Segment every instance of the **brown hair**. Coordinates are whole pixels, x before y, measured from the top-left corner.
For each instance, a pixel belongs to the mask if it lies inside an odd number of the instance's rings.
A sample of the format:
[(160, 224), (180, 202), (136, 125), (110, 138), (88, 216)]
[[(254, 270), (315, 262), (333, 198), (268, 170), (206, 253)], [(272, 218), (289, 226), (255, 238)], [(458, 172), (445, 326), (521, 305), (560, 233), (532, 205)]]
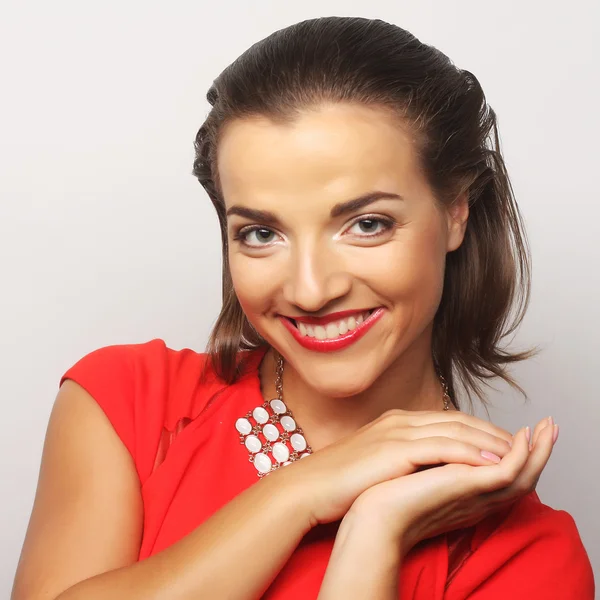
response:
[(447, 255), (443, 296), (434, 321), (433, 351), (437, 366), (447, 381), (451, 398), (456, 398), (457, 384), (485, 401), (481, 384), (496, 376), (522, 391), (505, 369), (509, 364), (530, 357), (533, 351), (510, 353), (499, 344), (519, 326), (529, 302), (530, 264), (526, 235), (501, 152), (496, 116), (474, 74), (458, 68), (441, 51), (420, 41), (405, 29), (383, 21), (354, 17), (329, 17), (306, 20), (277, 31), (250, 47), (218, 76), (206, 95), (212, 108), (196, 136), (193, 172), (207, 192), (217, 212), (222, 234), (223, 264), (223, 305), (207, 346), (218, 374), (231, 384), (239, 375), (238, 352), (266, 344), (248, 322), (236, 297), (229, 269), (225, 204), (220, 189), (216, 161), (219, 136), (229, 121), (259, 115), (280, 123), (293, 121), (300, 111), (327, 102), (356, 102), (392, 110), (413, 133), (420, 165), (438, 202), (449, 204), (463, 192), (468, 193), (470, 213), (464, 241), (457, 250)]

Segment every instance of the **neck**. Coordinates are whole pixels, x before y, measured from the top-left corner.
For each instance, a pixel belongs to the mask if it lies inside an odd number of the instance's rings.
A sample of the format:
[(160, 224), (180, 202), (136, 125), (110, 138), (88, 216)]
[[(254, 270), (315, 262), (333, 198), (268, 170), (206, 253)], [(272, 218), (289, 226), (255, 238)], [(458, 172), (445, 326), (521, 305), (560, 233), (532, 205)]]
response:
[[(443, 410), (443, 391), (433, 363), (429, 333), (418, 340), (378, 377), (369, 388), (358, 394), (342, 398), (333, 398), (321, 394), (305, 382), (289, 363), (285, 363), (284, 376), (284, 400), (290, 408), (299, 425), (303, 428), (314, 451), (352, 433), (392, 408), (410, 411), (433, 410)], [(270, 350), (261, 364), (261, 381), (265, 397), (276, 397), (275, 384), (275, 354)]]

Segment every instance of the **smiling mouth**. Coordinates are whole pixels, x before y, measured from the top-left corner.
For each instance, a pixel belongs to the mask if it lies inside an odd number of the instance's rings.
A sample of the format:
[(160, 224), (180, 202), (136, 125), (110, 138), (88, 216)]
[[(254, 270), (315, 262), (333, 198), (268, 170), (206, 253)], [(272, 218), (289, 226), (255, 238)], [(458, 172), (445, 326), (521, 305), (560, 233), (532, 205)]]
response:
[(319, 323), (320, 319), (308, 318), (304, 319), (296, 319), (285, 317), (298, 331), (302, 337), (313, 338), (317, 340), (336, 339), (354, 330), (362, 324), (373, 313), (375, 309), (352, 313), (346, 317)]
[(332, 352), (345, 349), (359, 340), (381, 319), (385, 312), (383, 306), (378, 308), (359, 311), (351, 310), (333, 313), (324, 317), (299, 317), (295, 318), (279, 315), (281, 322), (299, 344), (309, 350), (319, 352)]
[(352, 345), (364, 336), (381, 318), (386, 311), (382, 306), (377, 308), (359, 311), (353, 310), (343, 311), (320, 317), (299, 317), (295, 318), (279, 315), (280, 320), (298, 344), (309, 350), (319, 352), (332, 352), (342, 350)]

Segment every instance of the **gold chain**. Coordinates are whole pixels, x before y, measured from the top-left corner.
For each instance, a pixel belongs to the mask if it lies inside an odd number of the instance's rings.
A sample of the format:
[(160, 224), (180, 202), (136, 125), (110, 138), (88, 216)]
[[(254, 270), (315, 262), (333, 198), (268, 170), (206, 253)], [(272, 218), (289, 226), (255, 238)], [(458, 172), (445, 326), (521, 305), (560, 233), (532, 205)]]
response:
[(444, 377), (438, 372), (438, 377), (440, 381), (442, 387), (443, 395), (442, 399), (443, 399), (444, 406), (443, 410), (446, 411), (450, 410), (451, 406), (451, 399), (449, 394), (448, 387), (447, 383)]
[(284, 361), (282, 355), (278, 354), (277, 362), (276, 367), (276, 378), (275, 385), (277, 394), (277, 398), (281, 401), (283, 401), (283, 379)]

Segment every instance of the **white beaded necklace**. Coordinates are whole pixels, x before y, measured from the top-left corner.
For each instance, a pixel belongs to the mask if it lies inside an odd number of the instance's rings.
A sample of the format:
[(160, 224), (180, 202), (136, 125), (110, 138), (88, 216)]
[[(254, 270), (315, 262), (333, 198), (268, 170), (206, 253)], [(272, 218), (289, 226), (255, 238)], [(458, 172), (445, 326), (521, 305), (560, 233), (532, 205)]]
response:
[(237, 420), (235, 425), (240, 437), (240, 443), (245, 445), (249, 453), (249, 460), (255, 467), (260, 478), (281, 467), (286, 466), (299, 459), (310, 455), (312, 451), (305, 438), (302, 430), (297, 424), (291, 412), (283, 401), (283, 373), (284, 363), (282, 355), (278, 355), (276, 366), (276, 384), (277, 398), (264, 402)]
[[(308, 456), (313, 452), (304, 435), (303, 431), (297, 424), (290, 410), (283, 401), (283, 379), (284, 361), (282, 356), (278, 354), (276, 365), (276, 378), (275, 383), (277, 394), (277, 398), (264, 402), (250, 411), (244, 416), (236, 420), (235, 427), (239, 434), (240, 444), (244, 444), (249, 453), (248, 459), (255, 467), (260, 478), (281, 467), (286, 466), (299, 459)], [(451, 400), (448, 391), (448, 386), (442, 375), (438, 373), (443, 392), (444, 411), (450, 410)]]

